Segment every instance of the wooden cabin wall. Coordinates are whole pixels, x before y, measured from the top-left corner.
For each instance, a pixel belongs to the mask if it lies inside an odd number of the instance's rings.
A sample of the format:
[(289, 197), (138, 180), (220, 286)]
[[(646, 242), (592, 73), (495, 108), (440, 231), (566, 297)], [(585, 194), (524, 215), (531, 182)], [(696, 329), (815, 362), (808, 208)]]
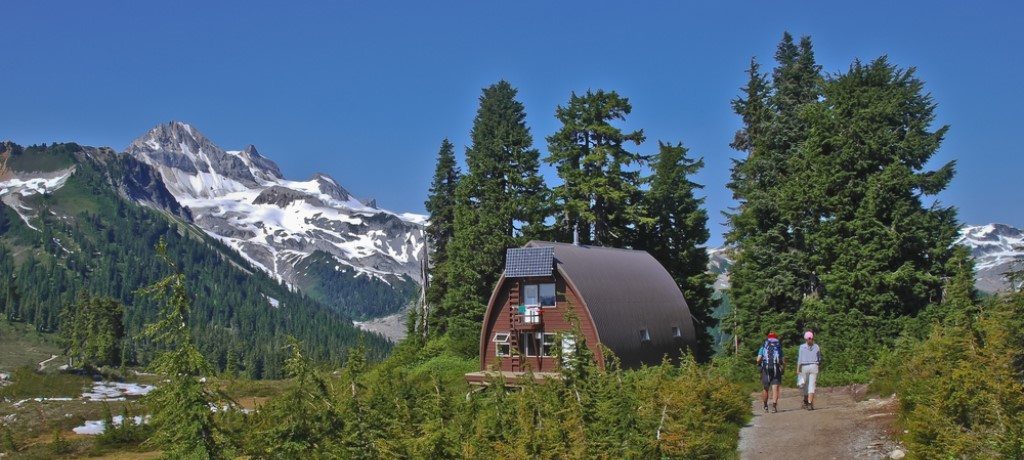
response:
[[(494, 301), (496, 305), (489, 306), (490, 315), (485, 320), (483, 353), (481, 357), (481, 370), (499, 370), (499, 359), (496, 355), (496, 345), (493, 341), (495, 332), (513, 332), (509, 312), (510, 307), (516, 309), (523, 298), (520, 288), (524, 285), (556, 282), (556, 307), (542, 309), (543, 328), (532, 332), (555, 333), (572, 330), (573, 326), (566, 318), (566, 313), (573, 310), (579, 321), (581, 332), (586, 339), (588, 347), (594, 354), (599, 366), (603, 367), (603, 360), (600, 352), (596, 330), (579, 296), (570, 288), (560, 274), (553, 277), (505, 279), (501, 284), (500, 290)], [(527, 365), (535, 372), (554, 372), (559, 369), (557, 357), (532, 357), (520, 356), (520, 362), (517, 366), (511, 357), (500, 357), (500, 371), (525, 371)], [(556, 342), (555, 347), (561, 347), (561, 342)], [(514, 289), (518, 295), (512, 295)]]

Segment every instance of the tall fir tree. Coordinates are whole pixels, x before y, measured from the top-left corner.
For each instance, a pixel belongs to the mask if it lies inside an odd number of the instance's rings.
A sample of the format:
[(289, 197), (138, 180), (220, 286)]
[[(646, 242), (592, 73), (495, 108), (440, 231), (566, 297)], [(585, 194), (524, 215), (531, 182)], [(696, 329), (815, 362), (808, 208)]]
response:
[(173, 273), (142, 290), (141, 293), (163, 302), (163, 308), (157, 321), (147, 326), (144, 335), (162, 348), (162, 352), (151, 363), (150, 368), (166, 380), (145, 397), (144, 401), (152, 412), (151, 424), (154, 428), (154, 435), (145, 442), (164, 450), (168, 458), (187, 458), (208, 459), (225, 458), (224, 437), (214, 421), (211, 405), (216, 407), (217, 397), (203, 386), (203, 377), (212, 375), (213, 368), (200, 352), (194, 342), (188, 325), (191, 306), (191, 300), (185, 284), (185, 275), (178, 271), (168, 255), (165, 242), (161, 239), (156, 252), (170, 267)]
[(942, 299), (944, 281), (952, 275), (955, 240), (959, 229), (955, 209), (924, 201), (945, 189), (954, 175), (954, 161), (930, 171), (925, 166), (939, 148), (948, 126), (933, 128), (935, 104), (913, 71), (898, 68), (883, 57), (866, 64), (856, 60), (847, 72), (831, 77), (825, 85), (821, 102), (811, 105), (801, 113), (810, 129), (799, 155), (791, 160), (794, 173), (787, 190), (802, 197), (812, 225), (805, 231), (810, 264), (820, 286), (803, 300), (799, 325), (816, 328), (834, 337), (833, 355), (849, 354), (850, 371), (858, 371), (857, 354), (892, 342), (904, 326), (906, 317), (917, 315)]
[(457, 327), (468, 341), (476, 335), (488, 297), (502, 270), (506, 249), (520, 245), (526, 239), (539, 233), (543, 225), (543, 199), (547, 191), (539, 174), (539, 153), (533, 146), (533, 140), (525, 121), (525, 107), (516, 98), (517, 90), (504, 80), (483, 90), (471, 134), (472, 143), (466, 153), (467, 172), (458, 182), (455, 194), (454, 235), (448, 246), (444, 274), (448, 287), (436, 318), (439, 332)]
[(748, 83), (743, 89), (744, 95), (733, 101), (733, 109), (744, 121), (731, 146), (747, 154), (745, 158), (734, 160), (729, 187), (740, 206), (729, 216), (730, 229), (726, 240), (737, 246), (737, 258), (730, 272), (731, 287), (729, 293), (735, 311), (725, 325), (748, 347), (756, 345), (767, 330), (780, 330), (791, 339), (797, 337), (798, 328), (796, 314), (815, 277), (808, 268), (808, 256), (801, 225), (797, 224), (800, 210), (788, 203), (795, 198), (783, 189), (790, 179), (789, 161), (798, 151), (807, 129), (799, 114), (806, 106), (816, 102), (820, 89), (820, 68), (815, 62), (810, 39), (806, 37), (797, 45), (787, 32), (778, 46), (775, 57), (777, 64), (770, 81), (760, 70), (758, 63), (752, 60), (748, 72)]
[(558, 239), (567, 240), (578, 230), (581, 243), (617, 247), (626, 246), (635, 239), (636, 224), (643, 219), (639, 200), (641, 179), (639, 168), (645, 157), (627, 149), (628, 144), (639, 145), (646, 139), (642, 130), (625, 132), (611, 123), (623, 120), (631, 113), (632, 107), (628, 99), (620, 96), (614, 91), (588, 91), (582, 97), (572, 92), (568, 105), (556, 108), (556, 117), (562, 124), (561, 129), (547, 138), (549, 155), (544, 161), (555, 166), (563, 183), (553, 189), (553, 202), (551, 207), (556, 219), (556, 235)]
[(688, 149), (681, 144), (673, 145), (659, 142), (659, 152), (652, 161), (652, 175), (645, 180), (650, 186), (644, 194), (644, 209), (651, 222), (642, 226), (636, 247), (647, 251), (665, 267), (680, 287), (696, 322), (697, 348), (694, 352), (698, 359), (705, 360), (712, 356), (714, 344), (709, 330), (717, 325), (718, 320), (712, 315), (718, 303), (713, 298), (713, 284), (715, 276), (708, 271), (709, 257), (705, 246), (710, 234), (707, 226), (708, 216), (704, 206), (704, 198), (698, 198), (695, 193), (704, 187), (692, 181), (691, 177), (704, 166), (703, 159), (694, 159), (687, 156)]
[[(454, 237), (455, 206), (456, 188), (461, 174), (456, 162), (454, 146), (446, 137), (442, 142), (437, 157), (435, 171), (425, 206), (428, 213), (430, 223), (425, 230), (429, 251), (429, 282), (426, 299), (428, 306), (439, 306), (443, 300), (447, 287), (444, 268), (448, 258), (448, 245)], [(427, 315), (431, 327), (438, 326), (427, 310), (416, 314)], [(418, 316), (409, 322), (414, 324)]]

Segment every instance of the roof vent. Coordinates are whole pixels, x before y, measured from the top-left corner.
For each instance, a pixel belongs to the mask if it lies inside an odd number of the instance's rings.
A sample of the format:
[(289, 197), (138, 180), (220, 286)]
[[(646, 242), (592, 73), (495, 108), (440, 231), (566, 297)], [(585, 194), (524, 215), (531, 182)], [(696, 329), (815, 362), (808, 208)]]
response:
[(529, 247), (525, 248), (512, 248), (507, 250), (505, 272), (506, 278), (541, 277), (547, 277), (552, 275), (554, 266), (553, 247)]

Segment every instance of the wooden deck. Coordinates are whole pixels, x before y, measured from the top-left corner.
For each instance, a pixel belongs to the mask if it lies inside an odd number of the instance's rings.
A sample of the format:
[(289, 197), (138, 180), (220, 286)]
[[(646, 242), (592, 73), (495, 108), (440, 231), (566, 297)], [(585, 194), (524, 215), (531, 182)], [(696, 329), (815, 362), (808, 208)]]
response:
[[(506, 386), (520, 386), (527, 374), (528, 373), (515, 371), (479, 371), (465, 374), (465, 378), (469, 384), (474, 385), (488, 386), (495, 383), (503, 379)], [(561, 374), (552, 372), (532, 372), (534, 382), (541, 383), (550, 379), (562, 379)]]

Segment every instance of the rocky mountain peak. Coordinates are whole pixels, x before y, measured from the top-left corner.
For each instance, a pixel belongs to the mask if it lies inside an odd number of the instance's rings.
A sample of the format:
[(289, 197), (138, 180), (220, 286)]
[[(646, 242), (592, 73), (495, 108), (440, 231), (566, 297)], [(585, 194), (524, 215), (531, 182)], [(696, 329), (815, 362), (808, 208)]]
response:
[(245, 151), (225, 151), (188, 123), (173, 121), (157, 126), (133, 141), (126, 149), (127, 153), (160, 170), (172, 192), (180, 198), (210, 198), (265, 185), (281, 177), (280, 170), (274, 162), (259, 155), (251, 144)]
[(200, 132), (187, 123), (176, 121), (171, 121), (164, 124), (157, 125), (142, 136), (134, 140), (127, 150), (169, 150), (198, 152), (202, 150), (212, 153), (221, 150)]
[(316, 182), (320, 193), (325, 194), (336, 200), (343, 202), (347, 202), (356, 201), (349, 192), (338, 184), (334, 179), (327, 175), (322, 173), (315, 173), (310, 180)]

